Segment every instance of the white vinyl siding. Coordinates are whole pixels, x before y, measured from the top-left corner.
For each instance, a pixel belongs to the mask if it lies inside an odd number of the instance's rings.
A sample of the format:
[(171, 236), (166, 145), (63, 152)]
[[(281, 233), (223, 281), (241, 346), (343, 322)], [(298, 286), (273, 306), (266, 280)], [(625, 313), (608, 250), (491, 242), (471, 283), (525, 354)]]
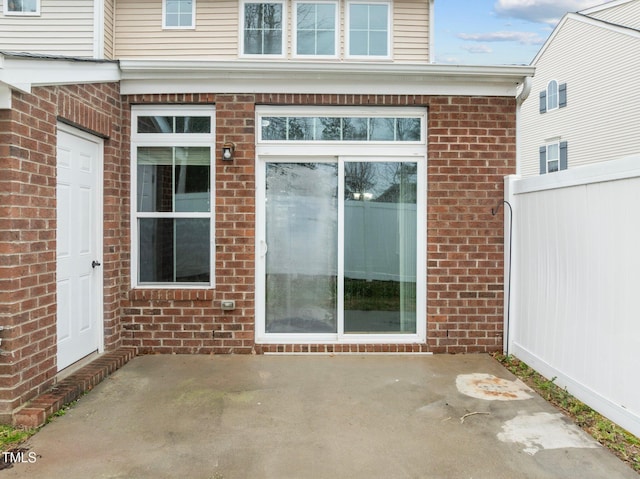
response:
[[(0, 20), (0, 50), (4, 51), (23, 52), (91, 58), (94, 56), (94, 0), (58, 0), (42, 2), (39, 16), (9, 16), (1, 15)], [(2, 0), (4, 10), (4, 4), (6, 0)]]
[(238, 50), (238, 2), (233, 0), (200, 1), (196, 3), (196, 28), (191, 30), (173, 29), (167, 30), (162, 28), (162, 0), (118, 0), (116, 6), (116, 27), (115, 38), (117, 58), (177, 58), (236, 59)]
[(424, 0), (404, 0), (397, 2), (393, 2), (393, 13), (392, 17), (393, 23), (392, 29), (393, 33), (393, 60), (401, 62), (405, 61), (416, 62), (429, 62), (429, 58), (430, 54), (429, 49), (429, 2)]
[[(519, 174), (526, 176), (539, 174), (539, 147), (553, 137), (570, 144), (571, 168), (582, 165), (620, 158), (638, 153), (640, 96), (633, 94), (633, 88), (640, 70), (640, 37), (637, 33), (625, 34), (569, 18), (561, 28), (538, 60), (532, 83), (532, 93), (522, 106)], [(540, 114), (537, 92), (544, 91), (552, 78), (567, 84), (567, 107), (556, 110), (551, 114)]]
[[(116, 4), (115, 54), (116, 58), (188, 58), (219, 59), (223, 60), (236, 59), (242, 56), (239, 39), (242, 34), (241, 17), (241, 2), (234, 0), (196, 1), (196, 28), (192, 30), (171, 31), (162, 29), (162, 0), (118, 0)], [(429, 63), (429, 0), (402, 0), (390, 3), (390, 10), (392, 38), (390, 59), (395, 61)], [(295, 37), (296, 31), (294, 23), (296, 1), (288, 0), (284, 2), (286, 17), (285, 25), (285, 58), (302, 61), (314, 61), (314, 56), (297, 56), (295, 50)], [(337, 7), (338, 25), (336, 60), (345, 59), (345, 0), (340, 0)], [(326, 57), (318, 57), (317, 61), (327, 61)]]
[(606, 8), (600, 11), (589, 14), (589, 16), (611, 23), (636, 29), (640, 29), (640, 3), (636, 1), (610, 8)]

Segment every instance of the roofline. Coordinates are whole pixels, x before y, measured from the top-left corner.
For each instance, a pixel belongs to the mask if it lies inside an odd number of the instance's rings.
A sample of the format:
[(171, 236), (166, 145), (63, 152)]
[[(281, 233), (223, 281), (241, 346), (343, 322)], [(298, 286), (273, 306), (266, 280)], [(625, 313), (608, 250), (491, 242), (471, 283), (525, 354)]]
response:
[(275, 62), (247, 61), (129, 60), (124, 59), (119, 61), (122, 75), (121, 90), (123, 94), (199, 92), (224, 93), (337, 93), (356, 94), (365, 92), (372, 94), (452, 94), (475, 90), (481, 95), (515, 95), (515, 88), (523, 82), (525, 78), (534, 74), (534, 68), (529, 66), (488, 66), (466, 65), (374, 63), (291, 62), (283, 61)]
[(592, 7), (582, 10), (577, 12), (584, 15), (589, 15), (593, 13), (616, 7), (624, 4), (632, 2), (636, 0), (614, 0)]
[(377, 94), (450, 94), (496, 96), (515, 96), (517, 88), (528, 77), (533, 76), (535, 69), (530, 66), (499, 66), (431, 64), (406, 64), (375, 62), (352, 63), (267, 61), (161, 60), (154, 59), (112, 61), (0, 51), (0, 105), (10, 104), (10, 89), (30, 93), (33, 87), (69, 84), (119, 82), (122, 94), (187, 93), (242, 93)]
[[(546, 41), (532, 60), (530, 65), (534, 66), (552, 42), (555, 37), (568, 20), (573, 20), (608, 30), (634, 37), (640, 38), (640, 30), (609, 22), (585, 15), (584, 11), (576, 13), (566, 13), (556, 26)], [(625, 2), (630, 0), (620, 0)]]

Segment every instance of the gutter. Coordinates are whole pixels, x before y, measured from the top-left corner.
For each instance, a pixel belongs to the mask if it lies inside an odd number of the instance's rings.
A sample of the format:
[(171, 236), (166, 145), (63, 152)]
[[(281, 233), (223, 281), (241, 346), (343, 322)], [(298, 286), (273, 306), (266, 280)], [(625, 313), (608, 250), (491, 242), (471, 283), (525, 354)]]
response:
[(119, 62), (122, 75), (121, 90), (123, 94), (166, 93), (255, 93), (336, 94), (370, 94), (445, 95), (449, 94), (499, 96), (515, 96), (518, 88), (535, 70), (531, 66), (495, 66), (422, 64), (400, 64), (377, 62), (348, 63), (334, 62), (251, 61), (247, 60), (224, 61), (160, 60), (123, 60)]

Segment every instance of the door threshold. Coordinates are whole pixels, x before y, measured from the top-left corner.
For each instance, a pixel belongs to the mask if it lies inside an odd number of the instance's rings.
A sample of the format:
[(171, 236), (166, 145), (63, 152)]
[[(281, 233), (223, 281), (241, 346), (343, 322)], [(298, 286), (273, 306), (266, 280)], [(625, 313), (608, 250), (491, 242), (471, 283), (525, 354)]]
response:
[(68, 366), (61, 370), (56, 374), (56, 382), (62, 381), (66, 378), (91, 362), (98, 358), (101, 354), (95, 351)]

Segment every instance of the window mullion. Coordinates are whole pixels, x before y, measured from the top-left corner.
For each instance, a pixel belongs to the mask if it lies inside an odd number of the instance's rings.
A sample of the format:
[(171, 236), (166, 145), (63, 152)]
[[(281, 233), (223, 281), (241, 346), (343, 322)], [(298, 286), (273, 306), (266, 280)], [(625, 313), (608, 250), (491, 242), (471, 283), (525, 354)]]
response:
[(344, 253), (345, 249), (344, 242), (344, 215), (345, 199), (344, 201), (345, 191), (344, 179), (345, 173), (345, 161), (339, 157), (338, 162), (338, 222), (337, 226), (338, 232), (337, 259), (337, 276), (336, 280), (337, 286), (337, 334), (339, 339), (344, 336), (344, 271), (345, 267), (344, 262)]

